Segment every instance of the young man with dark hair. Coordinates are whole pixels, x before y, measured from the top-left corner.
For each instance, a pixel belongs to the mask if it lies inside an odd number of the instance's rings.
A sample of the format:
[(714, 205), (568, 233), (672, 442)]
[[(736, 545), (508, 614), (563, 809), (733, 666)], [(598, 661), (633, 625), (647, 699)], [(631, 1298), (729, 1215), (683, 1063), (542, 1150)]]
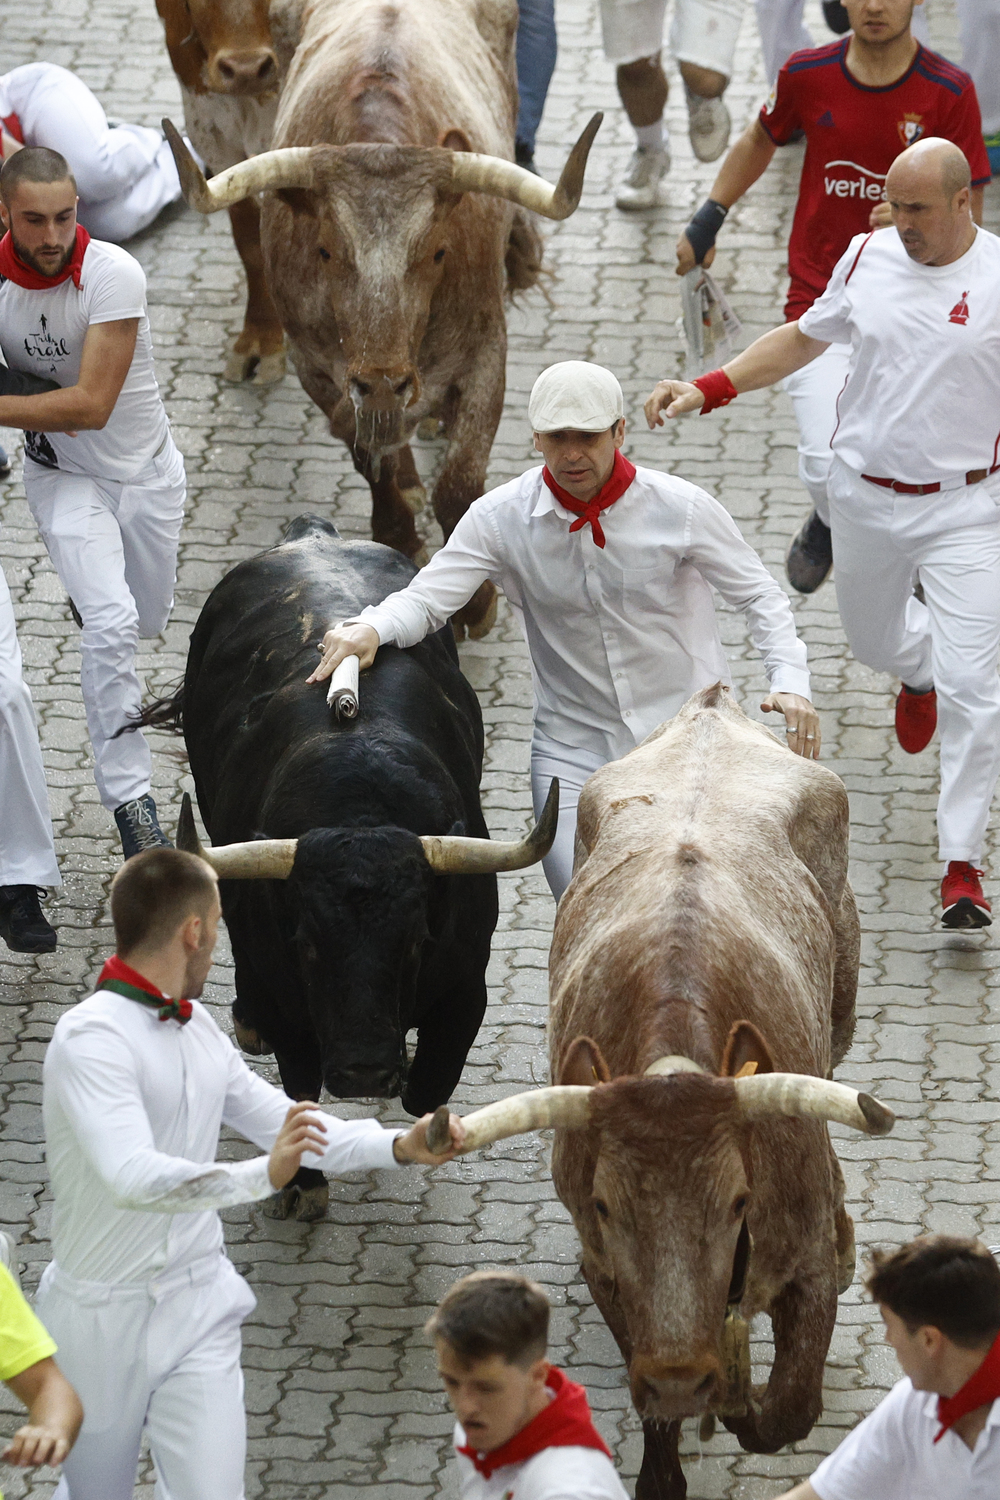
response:
[(988, 1249), (976, 1241), (939, 1235), (920, 1238), (892, 1253), (874, 1255), (867, 1289), (880, 1308), (887, 1336), (905, 1374), (885, 1400), (820, 1465), (809, 1481), (786, 1493), (782, 1500), (969, 1500), (995, 1500), (1000, 1493), (1000, 1268)]
[(138, 711), (141, 693), (133, 662), (139, 637), (154, 637), (163, 630), (172, 606), (178, 541), (186, 494), (183, 460), (174, 444), (155, 376), (143, 270), (120, 246), (92, 239), (77, 221), (77, 187), (64, 158), (53, 150), (26, 147), (5, 161), (0, 172), (0, 216), (7, 231), (0, 243), (0, 348), (11, 371), (55, 381), (57, 387), (38, 394), (0, 395), (0, 425), (25, 429), (24, 482), (28, 504), (82, 628), (82, 689), (101, 802), (115, 817), (126, 858), (144, 848), (166, 844), (150, 791), (151, 756), (141, 732), (115, 737)]
[[(677, 274), (713, 262), (716, 238), (730, 209), (764, 173), (777, 149), (804, 132), (806, 149), (788, 252), (790, 283), (784, 316), (790, 323), (806, 313), (823, 291), (854, 235), (891, 224), (884, 183), (892, 162), (904, 149), (922, 138), (941, 137), (960, 146), (971, 166), (971, 213), (981, 223), (984, 185), (991, 180), (975, 88), (969, 75), (918, 42), (911, 30), (915, 0), (846, 0), (852, 33), (838, 42), (794, 53), (781, 70), (774, 90), (756, 118), (728, 153), (707, 199), (677, 242)], [(814, 508), (790, 547), (787, 563), (788, 580), (803, 594), (820, 587), (832, 567), (828, 488), (838, 397), (847, 377), (851, 345), (838, 339), (816, 361), (786, 376), (782, 385), (792, 399), (799, 431), (799, 475)]]
[[(171, 848), (157, 848), (132, 857), (117, 874), (110, 897), (118, 951), (104, 966), (94, 994), (61, 1016), (46, 1054), (42, 1085), (47, 1158), (54, 1198), (53, 1259), (42, 1277), (37, 1308), (59, 1345), (62, 1367), (84, 1401), (85, 1422), (56, 1493), (60, 1500), (131, 1500), (143, 1431), (147, 1434), (161, 1489), (174, 1500), (243, 1500), (246, 1435), (240, 1357), (242, 1322), (254, 1306), (253, 1293), (225, 1255), (219, 1209), (262, 1199), (291, 1180), (307, 1150), (331, 1173), (449, 1160), (465, 1133), (452, 1116), (452, 1148), (433, 1156), (425, 1144), (429, 1115), (408, 1130), (385, 1130), (374, 1120), (341, 1121), (307, 1102), (296, 1103), (252, 1072), (198, 999), (210, 969), (220, 911), (216, 875), (201, 859)], [(236, 1161), (216, 1161), (220, 1128), (225, 1123), (269, 1154)]]
[(585, 1391), (546, 1361), (550, 1306), (540, 1286), (515, 1273), (482, 1270), (465, 1277), (450, 1288), (425, 1328), (435, 1342), (439, 1371), (457, 1420), (454, 1436), (462, 1500), (604, 1500), (626, 1500), (607, 1447), (593, 1424)]

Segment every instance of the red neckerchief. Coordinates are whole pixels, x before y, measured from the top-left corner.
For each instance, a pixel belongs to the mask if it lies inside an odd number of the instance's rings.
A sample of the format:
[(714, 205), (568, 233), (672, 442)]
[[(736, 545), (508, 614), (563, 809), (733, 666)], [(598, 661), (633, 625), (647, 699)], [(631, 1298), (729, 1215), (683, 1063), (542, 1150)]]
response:
[(941, 1424), (940, 1429), (934, 1439), (934, 1443), (938, 1442), (955, 1422), (970, 1412), (995, 1400), (1000, 1396), (1000, 1335), (999, 1333), (980, 1366), (957, 1392), (949, 1398), (938, 1397), (938, 1420)]
[[(23, 132), (20, 120), (16, 113), (12, 113), (6, 117), (0, 117), (0, 125), (8, 135), (23, 145), (24, 141)], [(3, 154), (0, 148), (0, 158)]]
[(25, 289), (36, 290), (45, 290), (53, 288), (72, 276), (75, 287), (80, 289), (83, 259), (90, 240), (89, 233), (79, 224), (76, 230), (76, 240), (72, 255), (62, 271), (57, 275), (51, 277), (42, 275), (22, 261), (15, 251), (10, 233), (5, 234), (0, 242), (0, 275)]
[(457, 1452), (471, 1459), (477, 1471), (488, 1480), (496, 1469), (525, 1461), (547, 1448), (572, 1446), (597, 1449), (610, 1458), (610, 1451), (593, 1425), (586, 1393), (583, 1387), (567, 1379), (562, 1370), (552, 1367), (545, 1383), (553, 1393), (553, 1398), (545, 1409), (503, 1445), (482, 1455), (472, 1446), (457, 1447)]
[(630, 486), (636, 476), (636, 469), (622, 454), (620, 449), (615, 452), (615, 459), (610, 476), (600, 491), (591, 501), (584, 503), (574, 498), (556, 482), (547, 467), (543, 467), (542, 476), (544, 483), (564, 507), (581, 518), (570, 525), (569, 532), (576, 532), (589, 522), (592, 527), (593, 540), (599, 548), (605, 548), (605, 536), (599, 520), (600, 513), (618, 500)]
[(176, 1000), (166, 996), (143, 976), (115, 955), (105, 962), (98, 980), (97, 989), (109, 990), (157, 1010), (159, 1021), (175, 1019), (183, 1026), (190, 1020), (193, 1012), (192, 1002), (187, 999)]

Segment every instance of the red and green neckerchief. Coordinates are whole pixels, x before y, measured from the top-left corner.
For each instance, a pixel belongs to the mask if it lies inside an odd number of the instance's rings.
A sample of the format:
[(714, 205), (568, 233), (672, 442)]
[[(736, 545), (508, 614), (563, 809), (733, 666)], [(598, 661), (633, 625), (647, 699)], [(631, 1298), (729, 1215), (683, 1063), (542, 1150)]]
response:
[(97, 990), (109, 990), (156, 1010), (160, 1021), (175, 1019), (182, 1027), (191, 1019), (193, 1012), (192, 1002), (187, 999), (173, 999), (166, 996), (139, 973), (114, 954), (103, 966), (97, 985)]

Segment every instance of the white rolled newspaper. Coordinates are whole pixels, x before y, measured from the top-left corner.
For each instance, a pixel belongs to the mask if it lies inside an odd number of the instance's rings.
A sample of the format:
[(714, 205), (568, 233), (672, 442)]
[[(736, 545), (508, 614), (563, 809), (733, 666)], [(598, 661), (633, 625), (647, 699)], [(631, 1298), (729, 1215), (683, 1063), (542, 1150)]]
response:
[(327, 704), (333, 708), (337, 718), (354, 719), (358, 712), (359, 670), (359, 658), (352, 654), (345, 658), (337, 667), (331, 677), (327, 697)]
[(677, 327), (683, 334), (687, 348), (686, 379), (694, 378), (726, 362), (735, 353), (735, 345), (742, 331), (741, 325), (724, 294), (705, 267), (697, 266), (682, 278), (681, 298), (682, 314)]

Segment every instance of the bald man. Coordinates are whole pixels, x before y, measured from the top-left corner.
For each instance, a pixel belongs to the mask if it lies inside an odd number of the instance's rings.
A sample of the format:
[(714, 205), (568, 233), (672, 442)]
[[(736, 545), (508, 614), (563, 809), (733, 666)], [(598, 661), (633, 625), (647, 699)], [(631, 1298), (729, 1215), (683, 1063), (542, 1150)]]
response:
[(939, 856), (947, 868), (942, 883), (942, 921), (946, 927), (982, 927), (992, 920), (978, 869), (1000, 758), (1000, 360), (1000, 239), (975, 225), (970, 212), (970, 169), (964, 154), (950, 142), (932, 136), (900, 153), (887, 175), (886, 189), (894, 226), (856, 236), (836, 266), (826, 291), (800, 318), (764, 335), (727, 365), (693, 382), (660, 381), (645, 404), (648, 423), (726, 404), (740, 393), (773, 384), (820, 357), (833, 342), (851, 344), (847, 379), (840, 396), (829, 492), (837, 599), (848, 641), (858, 661), (902, 679), (894, 718), (901, 748), (913, 755), (927, 747), (940, 720)]

